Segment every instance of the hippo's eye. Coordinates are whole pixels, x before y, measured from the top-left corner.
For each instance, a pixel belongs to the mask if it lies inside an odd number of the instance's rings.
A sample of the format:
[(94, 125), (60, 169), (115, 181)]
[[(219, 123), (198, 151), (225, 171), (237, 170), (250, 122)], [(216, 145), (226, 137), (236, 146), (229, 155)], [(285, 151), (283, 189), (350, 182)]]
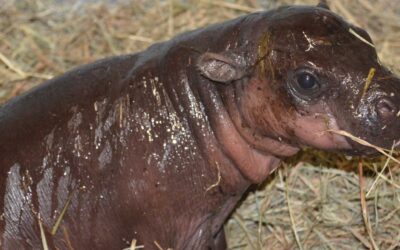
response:
[(319, 96), (321, 93), (322, 88), (318, 77), (314, 74), (312, 70), (308, 69), (300, 69), (293, 73), (292, 75), (289, 87), (290, 92), (298, 98), (309, 101)]
[(299, 86), (300, 87), (305, 90), (309, 90), (318, 87), (317, 84), (318, 84), (316, 79), (312, 74), (305, 72), (300, 74), (299, 74), (296, 79)]

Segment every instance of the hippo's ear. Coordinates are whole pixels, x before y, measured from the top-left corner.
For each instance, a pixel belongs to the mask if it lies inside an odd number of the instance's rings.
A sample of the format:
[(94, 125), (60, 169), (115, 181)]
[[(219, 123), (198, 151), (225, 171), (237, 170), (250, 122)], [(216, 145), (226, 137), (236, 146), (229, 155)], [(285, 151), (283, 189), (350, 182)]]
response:
[(240, 62), (242, 60), (236, 60), (232, 59), (232, 56), (228, 56), (224, 54), (220, 54), (207, 52), (201, 55), (197, 63), (197, 66), (201, 74), (207, 78), (213, 81), (224, 83), (229, 83), (235, 80), (243, 78), (245, 74), (245, 65), (241, 65)]
[(324, 8), (330, 10), (330, 8), (327, 2), (327, 0), (320, 0), (318, 4), (317, 3), (317, 7)]

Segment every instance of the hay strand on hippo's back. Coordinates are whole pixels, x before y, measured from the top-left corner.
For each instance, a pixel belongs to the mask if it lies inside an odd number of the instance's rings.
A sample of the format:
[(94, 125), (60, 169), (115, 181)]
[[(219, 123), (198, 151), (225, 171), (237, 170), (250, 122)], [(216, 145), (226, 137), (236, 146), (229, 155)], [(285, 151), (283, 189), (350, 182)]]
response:
[[(357, 169), (358, 159), (307, 150), (307, 152), (288, 160), (280, 171), (282, 179), (272, 176), (256, 190), (250, 193), (225, 227), (230, 249), (290, 249), (294, 248), (313, 249), (366, 249), (376, 247), (383, 249), (396, 249), (400, 247), (400, 198), (399, 187), (400, 172), (398, 164), (384, 158), (363, 162), (364, 175), (362, 179), (363, 189), (369, 195), (361, 196)], [(0, 7), (0, 103), (38, 84), (75, 66), (116, 54), (125, 54), (144, 49), (154, 42), (165, 40), (178, 33), (224, 20), (262, 8), (270, 8), (284, 4), (314, 4), (318, 1), (281, 0), (269, 1), (243, 0), (231, 1), (143, 1), (113, 0), (111, 5), (104, 2), (69, 0), (62, 5), (54, 0), (14, 1), (10, 0)], [(400, 17), (400, 6), (391, 0), (372, 1), (366, 0), (337, 0), (329, 1), (331, 9), (368, 30), (372, 37), (382, 61), (396, 72), (400, 72)], [(369, 222), (365, 224), (365, 214), (368, 215)], [(133, 243), (133, 248), (140, 248)]]

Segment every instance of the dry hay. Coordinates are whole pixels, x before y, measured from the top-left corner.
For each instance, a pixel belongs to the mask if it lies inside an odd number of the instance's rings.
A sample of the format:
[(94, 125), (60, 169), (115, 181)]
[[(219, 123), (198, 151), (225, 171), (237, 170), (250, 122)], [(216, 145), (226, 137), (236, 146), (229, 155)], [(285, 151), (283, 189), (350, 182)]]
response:
[[(366, 177), (356, 173), (358, 159), (306, 150), (306, 152), (287, 160), (285, 165), (262, 185), (248, 195), (225, 227), (230, 248), (237, 249), (400, 249), (400, 172), (398, 164), (390, 163), (383, 169), (386, 159), (380, 158), (363, 162)], [(0, 103), (19, 94), (36, 85), (75, 66), (113, 55), (130, 53), (144, 49), (152, 43), (170, 38), (178, 33), (234, 17), (246, 13), (293, 2), (315, 4), (316, 1), (294, 1), (288, 0), (263, 2), (254, 0), (230, 1), (181, 1), (109, 0), (115, 4), (98, 3), (90, 1), (64, 0), (62, 6), (51, 0), (20, 1), (0, 0)], [(368, 30), (376, 44), (381, 60), (396, 72), (400, 72), (400, 8), (398, 0), (331, 0), (331, 8), (349, 20)], [(325, 167), (312, 167), (310, 163)]]

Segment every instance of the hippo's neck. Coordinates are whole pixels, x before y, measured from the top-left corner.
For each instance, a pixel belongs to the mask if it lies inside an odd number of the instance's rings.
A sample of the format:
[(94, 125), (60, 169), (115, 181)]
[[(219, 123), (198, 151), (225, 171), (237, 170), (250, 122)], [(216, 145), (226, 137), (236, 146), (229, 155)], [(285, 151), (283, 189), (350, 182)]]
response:
[[(225, 158), (227, 158), (236, 169), (238, 169), (245, 178), (252, 183), (258, 183), (264, 180), (279, 164), (280, 160), (277, 156), (270, 152), (265, 152), (258, 149), (249, 143), (239, 130), (233, 119), (237, 119), (236, 115), (232, 120), (231, 112), (235, 114), (233, 103), (225, 104), (219, 92), (213, 83), (202, 79), (198, 87), (203, 103), (206, 108), (211, 126), (218, 141)], [(277, 146), (275, 141), (271, 140), (271, 148)]]

